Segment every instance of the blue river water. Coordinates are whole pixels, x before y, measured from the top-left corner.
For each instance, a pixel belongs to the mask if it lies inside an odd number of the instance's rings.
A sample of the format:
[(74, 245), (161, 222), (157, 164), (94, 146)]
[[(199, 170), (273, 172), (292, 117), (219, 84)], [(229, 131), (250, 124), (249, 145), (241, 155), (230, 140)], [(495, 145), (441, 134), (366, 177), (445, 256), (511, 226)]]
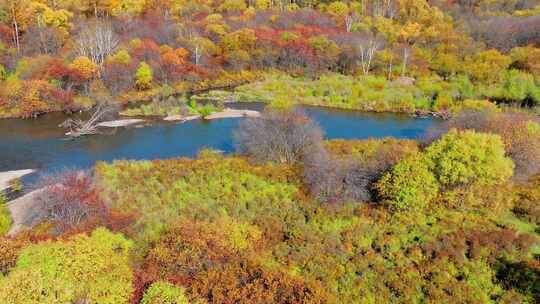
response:
[[(169, 123), (156, 121), (150, 126), (139, 128), (118, 128), (114, 134), (88, 136), (73, 140), (66, 140), (63, 129), (57, 127), (66, 117), (59, 113), (46, 115), (32, 120), (0, 120), (0, 171), (32, 168), (43, 172), (60, 170), (64, 168), (89, 168), (97, 161), (111, 161), (117, 159), (132, 159), (136, 160), (166, 158), (182, 156), (193, 157), (201, 148), (213, 148), (232, 153), (235, 149), (232, 133), (242, 119), (224, 119), (208, 121), (192, 121), (184, 123)], [(429, 128), (442, 122), (437, 118), (415, 118), (406, 115), (371, 113), (313, 107), (304, 107), (305, 112), (321, 125), (327, 139), (343, 138), (348, 139), (362, 139), (373, 137), (421, 138)], [(261, 109), (261, 104), (234, 104), (234, 108), (250, 108)]]

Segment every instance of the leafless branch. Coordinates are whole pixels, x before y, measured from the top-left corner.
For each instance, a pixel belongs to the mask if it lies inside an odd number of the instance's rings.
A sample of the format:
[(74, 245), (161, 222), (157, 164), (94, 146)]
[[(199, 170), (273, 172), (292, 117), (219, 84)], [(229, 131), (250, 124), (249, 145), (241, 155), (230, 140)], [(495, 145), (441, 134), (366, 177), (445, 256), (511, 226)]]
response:
[(98, 124), (104, 120), (107, 116), (115, 112), (117, 110), (112, 106), (105, 103), (99, 103), (96, 107), (90, 118), (86, 120), (80, 119), (74, 119), (70, 118), (63, 122), (60, 127), (68, 128), (70, 130), (66, 133), (70, 138), (74, 138), (86, 135), (98, 134), (100, 132), (98, 128)]
[(110, 24), (95, 23), (82, 29), (76, 42), (76, 49), (79, 56), (85, 56), (91, 59), (96, 64), (100, 65), (105, 61), (106, 57), (112, 54), (116, 49), (119, 43), (119, 41)]

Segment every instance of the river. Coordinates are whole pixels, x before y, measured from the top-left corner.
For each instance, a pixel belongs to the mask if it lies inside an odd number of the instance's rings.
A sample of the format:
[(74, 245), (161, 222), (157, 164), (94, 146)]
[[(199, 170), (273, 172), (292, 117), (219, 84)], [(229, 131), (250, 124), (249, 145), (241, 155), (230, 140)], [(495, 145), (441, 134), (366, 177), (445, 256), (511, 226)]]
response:
[[(226, 119), (207, 121), (200, 120), (183, 123), (171, 123), (156, 121), (150, 126), (142, 128), (119, 128), (114, 135), (95, 135), (72, 140), (65, 140), (64, 130), (57, 127), (66, 117), (59, 113), (53, 113), (31, 120), (20, 120), (12, 119), (0, 120), (0, 171), (31, 168), (44, 172), (59, 170), (63, 168), (89, 168), (97, 161), (111, 161), (117, 159), (148, 159), (167, 158), (179, 156), (193, 156), (202, 148), (208, 147), (229, 152), (234, 152), (233, 131), (242, 119)], [(318, 122), (324, 131), (327, 139), (343, 138), (348, 139), (361, 139), (376, 137), (421, 138), (428, 128), (442, 121), (435, 118), (415, 118), (405, 115), (373, 113), (367, 113), (345, 110), (339, 110), (317, 107), (304, 107), (307, 114)], [(262, 104), (232, 104), (231, 107), (246, 109), (260, 109)]]

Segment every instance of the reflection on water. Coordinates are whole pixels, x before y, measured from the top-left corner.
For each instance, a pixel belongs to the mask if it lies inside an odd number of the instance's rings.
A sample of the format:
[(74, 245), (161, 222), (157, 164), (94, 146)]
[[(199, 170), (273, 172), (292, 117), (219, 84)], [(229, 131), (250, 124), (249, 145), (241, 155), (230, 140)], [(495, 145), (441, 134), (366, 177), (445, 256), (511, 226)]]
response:
[[(210, 121), (193, 121), (182, 124), (156, 122), (153, 126), (142, 128), (121, 128), (113, 135), (98, 135), (85, 137), (74, 140), (64, 140), (64, 130), (57, 127), (66, 117), (60, 114), (50, 114), (34, 120), (0, 120), (0, 171), (27, 168), (34, 168), (43, 171), (56, 170), (66, 167), (77, 167), (86, 168), (91, 166), (98, 160), (110, 161), (116, 159), (150, 159), (183, 156), (194, 156), (201, 148), (209, 147), (229, 152), (233, 151), (232, 131), (238, 126), (240, 119), (226, 119)], [(419, 138), (431, 125), (439, 123), (439, 120), (430, 118), (418, 119), (403, 115), (364, 113), (311, 107), (307, 107), (305, 112), (317, 121), (324, 130), (327, 138), (337, 138), (356, 139), (391, 136), (403, 138)], [(235, 104), (234, 107), (242, 108), (261, 109), (261, 104)]]

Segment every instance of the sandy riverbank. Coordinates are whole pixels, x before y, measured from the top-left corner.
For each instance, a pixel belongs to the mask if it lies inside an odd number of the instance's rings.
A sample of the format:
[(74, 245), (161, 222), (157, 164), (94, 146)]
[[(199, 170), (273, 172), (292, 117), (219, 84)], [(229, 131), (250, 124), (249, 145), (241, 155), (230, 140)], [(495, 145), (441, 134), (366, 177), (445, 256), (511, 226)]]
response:
[(26, 229), (30, 229), (36, 222), (36, 216), (43, 210), (38, 210), (37, 203), (37, 198), (45, 189), (39, 189), (28, 193), (16, 199), (6, 203), (6, 205), (11, 214), (12, 220), (12, 225), (7, 235), (14, 235), (21, 231)]
[(223, 111), (211, 114), (203, 118), (209, 120), (215, 119), (230, 118), (254, 117), (260, 117), (260, 112), (252, 110), (247, 110), (233, 109), (227, 108), (223, 110)]
[(178, 115), (170, 115), (162, 119), (168, 121), (182, 121), (182, 122), (200, 119), (202, 118), (206, 120), (220, 119), (227, 118), (232, 118), (255, 117), (260, 117), (260, 112), (252, 110), (246, 110), (226, 108), (222, 111), (210, 114), (204, 117), (200, 115), (192, 115), (188, 116)]
[(23, 170), (16, 170), (10, 171), (0, 172), (0, 191), (6, 190), (6, 189), (10, 188), (10, 181), (20, 178), (24, 176), (35, 172), (35, 170), (31, 169), (27, 169)]
[(163, 118), (163, 120), (168, 121), (182, 121), (182, 122), (200, 119), (201, 117), (201, 115), (192, 115), (188, 116), (180, 115), (170, 115)]
[(98, 127), (106, 127), (110, 128), (119, 127), (124, 127), (144, 122), (146, 120), (140, 119), (122, 119), (118, 120), (108, 121), (102, 122), (97, 124)]

